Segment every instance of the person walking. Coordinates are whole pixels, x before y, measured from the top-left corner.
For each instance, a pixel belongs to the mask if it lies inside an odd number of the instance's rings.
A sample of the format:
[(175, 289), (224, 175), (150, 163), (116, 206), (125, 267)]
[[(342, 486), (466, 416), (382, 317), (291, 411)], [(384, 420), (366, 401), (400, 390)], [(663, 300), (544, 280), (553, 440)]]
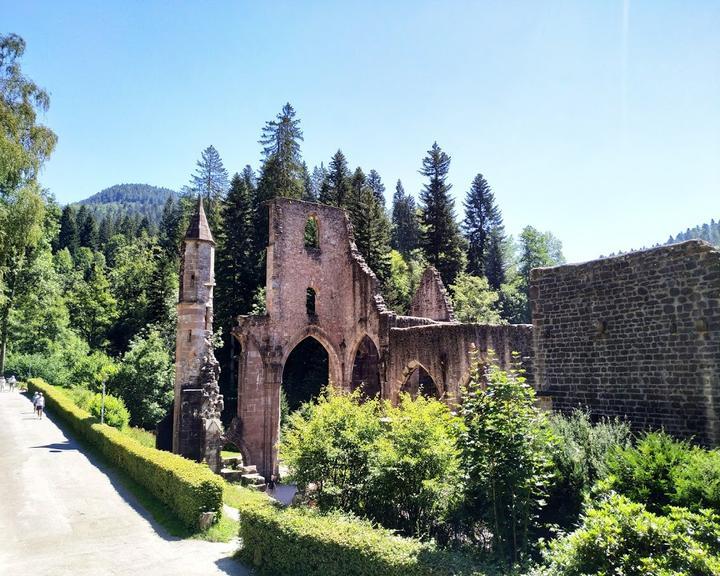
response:
[(38, 417), (42, 419), (45, 403), (45, 401), (44, 396), (42, 392), (40, 392), (37, 399), (35, 404), (36, 410)]
[(37, 410), (37, 400), (39, 396), (39, 392), (37, 391), (33, 394), (32, 401), (33, 407), (33, 411), (36, 412)]
[(10, 392), (14, 392), (16, 387), (17, 381), (13, 373), (8, 380), (8, 383), (10, 388)]

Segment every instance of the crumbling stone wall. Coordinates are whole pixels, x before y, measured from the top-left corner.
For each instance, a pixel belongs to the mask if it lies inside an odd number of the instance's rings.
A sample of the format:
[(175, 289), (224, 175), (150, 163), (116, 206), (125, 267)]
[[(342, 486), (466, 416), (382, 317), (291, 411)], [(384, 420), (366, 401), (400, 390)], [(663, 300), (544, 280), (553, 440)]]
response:
[(440, 395), (450, 402), (456, 402), (460, 399), (461, 388), (469, 380), (471, 344), (475, 346), (482, 361), (487, 361), (492, 350), (494, 361), (504, 368), (512, 367), (514, 360), (512, 352), (518, 352), (517, 361), (525, 371), (527, 379), (532, 382), (532, 325), (514, 325), (492, 326), (472, 324), (433, 324), (404, 328), (392, 328), (389, 333), (389, 353), (387, 364), (387, 397), (395, 398), (414, 369), (421, 365), (433, 380)]
[(410, 315), (416, 317), (421, 317), (444, 322), (451, 322), (455, 320), (453, 307), (446, 289), (439, 273), (435, 268), (431, 266), (426, 269), (422, 275), (419, 287), (411, 302), (410, 309)]
[(541, 390), (551, 396), (554, 409), (565, 411), (579, 405), (589, 407), (593, 414), (626, 417), (638, 428), (664, 428), (673, 434), (695, 438), (707, 444), (720, 444), (720, 252), (700, 240), (580, 264), (532, 270), (530, 287), (534, 329), (535, 379)]

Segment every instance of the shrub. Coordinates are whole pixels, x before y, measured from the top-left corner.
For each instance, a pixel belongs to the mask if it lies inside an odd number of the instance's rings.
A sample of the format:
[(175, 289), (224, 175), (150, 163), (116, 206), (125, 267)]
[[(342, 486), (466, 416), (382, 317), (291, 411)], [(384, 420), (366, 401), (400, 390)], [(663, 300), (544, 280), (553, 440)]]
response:
[(313, 510), (293, 508), (280, 510), (265, 502), (252, 502), (240, 509), (240, 534), (243, 544), (240, 555), (245, 561), (256, 566), (261, 575), (338, 576), (441, 576), (482, 574), (471, 558), (461, 553), (439, 550), (435, 545), (393, 535), (390, 531), (373, 526), (370, 522), (339, 513), (323, 514)]
[(384, 404), (385, 428), (375, 443), (365, 511), (366, 515), (387, 527), (401, 530), (404, 534), (418, 536), (437, 535), (450, 512), (456, 505), (461, 489), (460, 452), (458, 445), (458, 437), (461, 431), (462, 421), (459, 417), (452, 415), (447, 405), (435, 399), (428, 399), (421, 396), (414, 400), (402, 393), (398, 407), (392, 407), (389, 402)]
[(136, 336), (131, 342), (129, 350), (124, 356), (118, 372), (110, 381), (110, 388), (115, 394), (123, 399), (131, 414), (131, 421), (134, 426), (153, 427), (164, 417), (173, 398), (173, 367), (172, 358), (159, 331), (153, 327), (146, 335)]
[(607, 476), (607, 459), (614, 449), (630, 447), (630, 429), (628, 424), (617, 419), (613, 420), (604, 419), (595, 424), (591, 423), (588, 413), (580, 410), (575, 410), (570, 415), (552, 414), (548, 420), (554, 441), (554, 448), (552, 452), (553, 476), (547, 503), (541, 514), (541, 523), (545, 525), (558, 525), (564, 529), (570, 529), (578, 520), (585, 500), (596, 481)]
[(615, 451), (608, 460), (609, 470), (612, 474), (606, 486), (638, 502), (643, 502), (652, 512), (661, 512), (670, 505), (682, 506), (695, 510), (705, 507), (720, 509), (720, 454), (717, 450), (707, 451), (683, 441), (676, 440), (663, 432), (646, 433), (635, 446)]
[[(102, 394), (94, 394), (85, 388), (79, 387), (74, 387), (69, 391), (68, 395), (77, 406), (91, 414), (96, 420), (100, 421), (102, 409)], [(105, 401), (105, 423), (115, 428), (122, 429), (128, 426), (130, 416), (122, 400), (112, 395), (106, 394)]]
[[(461, 437), (466, 483), (466, 513), (471, 526), (471, 534), (480, 534), (489, 540), (488, 544), (497, 555), (511, 562), (518, 562), (528, 549), (530, 534), (536, 525), (536, 516), (543, 503), (549, 480), (549, 459), (547, 447), (550, 437), (544, 416), (535, 405), (534, 392), (516, 367), (505, 372), (492, 363), (482, 375), (476, 352), (472, 351), (471, 378), (464, 396), (461, 411), (466, 429)], [(478, 530), (472, 526), (477, 521), (482, 522)]]
[(625, 576), (643, 576), (650, 575), (667, 576), (685, 574), (697, 576), (711, 576), (720, 574), (720, 515), (710, 511), (694, 513), (682, 508), (672, 508), (668, 516), (658, 516), (650, 512), (641, 504), (635, 503), (622, 496), (614, 495), (586, 513), (581, 526), (574, 532), (552, 542), (545, 556), (544, 566), (535, 570), (534, 574), (550, 576), (603, 576), (611, 574), (621, 574)]
[(177, 455), (143, 446), (136, 441), (110, 426), (100, 424), (87, 412), (76, 405), (65, 390), (50, 385), (39, 379), (31, 379), (28, 384), (28, 392), (42, 391), (46, 399), (46, 408), (68, 423), (77, 434), (99, 450), (111, 464), (122, 470), (172, 510), (182, 522), (191, 528), (197, 528), (201, 515), (206, 512), (212, 512), (219, 519), (222, 506), (223, 481), (204, 465), (193, 462)]

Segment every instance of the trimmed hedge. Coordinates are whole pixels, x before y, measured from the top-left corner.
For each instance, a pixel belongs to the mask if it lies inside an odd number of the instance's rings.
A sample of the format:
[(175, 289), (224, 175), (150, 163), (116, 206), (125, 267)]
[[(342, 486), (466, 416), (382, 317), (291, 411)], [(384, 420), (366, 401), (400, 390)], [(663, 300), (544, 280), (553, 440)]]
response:
[(370, 522), (338, 513), (322, 514), (314, 510), (301, 508), (280, 508), (265, 497), (261, 498), (248, 491), (247, 498), (240, 509), (240, 534), (243, 544), (240, 554), (243, 560), (257, 567), (259, 573), (269, 575), (375, 576), (379, 574), (386, 576), (480, 576), (488, 573), (479, 569), (470, 557), (462, 553), (441, 550), (432, 544), (394, 535), (391, 531), (374, 526)]
[(51, 385), (40, 379), (28, 379), (28, 392), (42, 391), (46, 400), (46, 407), (69, 424), (76, 433), (98, 449), (111, 463), (124, 471), (134, 480), (144, 487), (154, 496), (169, 507), (182, 522), (191, 529), (197, 529), (201, 514), (212, 511), (218, 520), (222, 509), (223, 481), (206, 466), (186, 459), (178, 455), (147, 447), (109, 426), (100, 424), (87, 412), (77, 406), (63, 389)]

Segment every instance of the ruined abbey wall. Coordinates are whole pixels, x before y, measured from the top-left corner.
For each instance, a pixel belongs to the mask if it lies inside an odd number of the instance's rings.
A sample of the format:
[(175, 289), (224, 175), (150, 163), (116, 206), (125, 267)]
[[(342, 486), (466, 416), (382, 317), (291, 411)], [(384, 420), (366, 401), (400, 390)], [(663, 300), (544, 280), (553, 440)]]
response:
[(580, 264), (533, 270), (531, 274), (531, 294), (534, 331), (535, 377), (540, 390), (550, 395), (554, 409), (567, 411), (576, 406), (586, 406), (596, 415), (628, 417), (636, 428), (664, 428), (669, 432), (686, 437), (693, 436), (702, 442), (718, 444), (720, 439), (720, 252), (699, 240)]

